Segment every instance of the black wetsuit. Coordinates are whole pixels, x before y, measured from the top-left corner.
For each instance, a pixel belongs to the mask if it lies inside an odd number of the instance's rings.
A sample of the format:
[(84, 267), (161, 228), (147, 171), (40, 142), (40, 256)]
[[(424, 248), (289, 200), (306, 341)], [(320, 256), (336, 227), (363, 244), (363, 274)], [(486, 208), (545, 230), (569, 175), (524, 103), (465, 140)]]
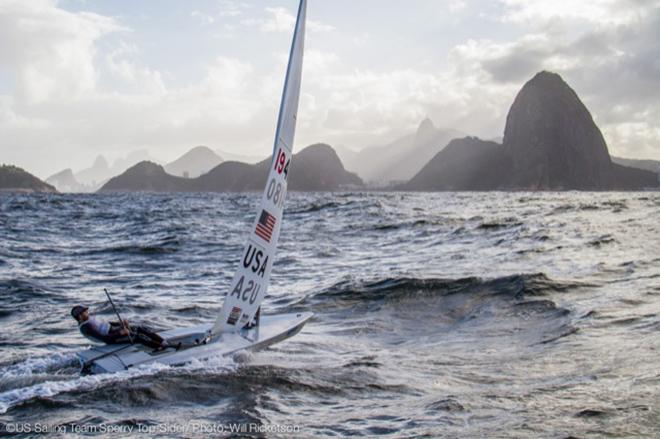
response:
[(107, 344), (127, 344), (131, 342), (131, 337), (133, 341), (154, 349), (161, 347), (164, 339), (145, 326), (130, 326), (130, 336), (120, 335), (123, 327), (119, 322), (101, 322), (90, 317), (88, 320), (80, 324), (79, 328), (82, 334), (87, 337)]

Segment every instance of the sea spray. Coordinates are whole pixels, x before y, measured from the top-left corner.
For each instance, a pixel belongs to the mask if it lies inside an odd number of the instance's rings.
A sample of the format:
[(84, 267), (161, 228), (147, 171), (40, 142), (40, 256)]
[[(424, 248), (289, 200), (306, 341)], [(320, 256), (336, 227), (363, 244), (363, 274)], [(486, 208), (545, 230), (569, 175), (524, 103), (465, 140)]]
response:
[[(76, 391), (88, 391), (136, 378), (152, 376), (160, 373), (171, 372), (175, 374), (202, 372), (209, 374), (229, 373), (235, 370), (238, 365), (232, 358), (217, 356), (202, 360), (195, 359), (184, 365), (177, 367), (173, 367), (157, 363), (136, 367), (122, 372), (84, 376), (63, 376), (64, 379), (53, 379), (24, 387), (19, 387), (0, 393), (0, 414), (4, 414), (10, 409), (28, 401), (39, 398), (49, 398), (62, 393)], [(46, 375), (47, 372), (52, 372), (58, 368), (69, 368), (80, 363), (76, 354), (55, 354), (53, 358), (40, 358), (27, 360), (11, 366), (2, 372), (1, 382), (6, 384), (19, 382), (23, 379), (30, 378), (40, 375), (50, 378), (57, 378), (54, 374)]]

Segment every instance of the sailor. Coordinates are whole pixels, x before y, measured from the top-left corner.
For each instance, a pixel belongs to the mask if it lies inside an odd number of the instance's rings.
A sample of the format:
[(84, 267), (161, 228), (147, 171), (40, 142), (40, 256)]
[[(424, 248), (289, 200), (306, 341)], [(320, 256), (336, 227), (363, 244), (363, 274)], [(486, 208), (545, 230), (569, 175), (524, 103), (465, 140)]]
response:
[(133, 341), (154, 349), (163, 349), (171, 346), (168, 342), (157, 334), (143, 326), (129, 326), (128, 321), (124, 320), (121, 322), (106, 322), (89, 315), (88, 307), (79, 305), (72, 308), (71, 313), (72, 317), (78, 322), (80, 331), (82, 335), (95, 341), (108, 344), (127, 344)]

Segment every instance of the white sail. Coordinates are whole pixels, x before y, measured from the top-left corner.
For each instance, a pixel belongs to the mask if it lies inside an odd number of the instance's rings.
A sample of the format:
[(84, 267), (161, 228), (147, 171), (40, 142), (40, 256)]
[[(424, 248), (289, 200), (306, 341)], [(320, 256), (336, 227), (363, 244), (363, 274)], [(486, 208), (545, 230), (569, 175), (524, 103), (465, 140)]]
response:
[(287, 180), (292, 153), (300, 91), (305, 31), (306, 0), (301, 0), (298, 12), (278, 119), (271, 166), (261, 202), (238, 267), (226, 296), (221, 312), (212, 329), (213, 334), (240, 330), (246, 323), (251, 322), (267, 291), (271, 271), (275, 256), (282, 221), (283, 207), (287, 189)]

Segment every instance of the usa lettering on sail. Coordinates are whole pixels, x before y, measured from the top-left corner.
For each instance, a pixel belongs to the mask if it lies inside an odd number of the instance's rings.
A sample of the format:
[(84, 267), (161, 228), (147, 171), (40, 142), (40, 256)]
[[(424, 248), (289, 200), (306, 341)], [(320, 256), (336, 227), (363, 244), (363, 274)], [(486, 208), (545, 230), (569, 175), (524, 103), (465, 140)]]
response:
[(244, 287), (245, 280), (245, 276), (241, 276), (241, 277), (231, 293), (229, 297), (235, 296), (239, 299), (244, 302), (248, 301), (251, 305), (255, 302), (258, 296), (262, 286), (253, 280), (249, 280)]
[(245, 269), (250, 268), (252, 272), (263, 278), (267, 267), (269, 256), (267, 255), (263, 259), (264, 252), (258, 249), (250, 243), (244, 256), (243, 261), (243, 265)]

